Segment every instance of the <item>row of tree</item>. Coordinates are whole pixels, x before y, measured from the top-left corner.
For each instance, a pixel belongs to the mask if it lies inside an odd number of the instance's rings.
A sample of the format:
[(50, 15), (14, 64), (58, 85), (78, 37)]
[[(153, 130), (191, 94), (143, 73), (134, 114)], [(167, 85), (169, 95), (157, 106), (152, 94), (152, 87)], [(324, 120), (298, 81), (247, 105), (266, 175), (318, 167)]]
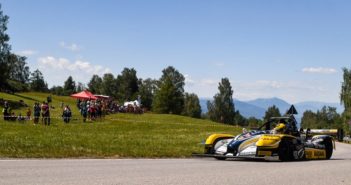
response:
[(93, 75), (86, 88), (79, 82), (77, 87), (75, 82), (71, 76), (65, 81), (63, 86), (55, 86), (49, 90), (56, 95), (69, 95), (87, 88), (93, 93), (107, 95), (121, 102), (134, 100), (140, 97), (144, 107), (157, 113), (172, 114), (176, 114), (199, 118), (201, 117), (201, 109), (199, 99), (197, 95), (192, 93), (187, 93), (184, 91), (185, 79), (181, 73), (173, 67), (169, 66), (162, 71), (162, 75), (159, 80), (149, 78), (144, 80), (137, 77), (137, 71), (132, 68), (124, 68), (120, 75), (115, 76), (110, 73), (105, 74), (101, 77), (97, 75)]
[(326, 129), (330, 129), (332, 128), (337, 129), (342, 128), (344, 127), (342, 117), (340, 114), (338, 114), (335, 107), (328, 107), (324, 106), (321, 110), (319, 110), (316, 112), (309, 111), (305, 111), (302, 118), (301, 125), (304, 128)]

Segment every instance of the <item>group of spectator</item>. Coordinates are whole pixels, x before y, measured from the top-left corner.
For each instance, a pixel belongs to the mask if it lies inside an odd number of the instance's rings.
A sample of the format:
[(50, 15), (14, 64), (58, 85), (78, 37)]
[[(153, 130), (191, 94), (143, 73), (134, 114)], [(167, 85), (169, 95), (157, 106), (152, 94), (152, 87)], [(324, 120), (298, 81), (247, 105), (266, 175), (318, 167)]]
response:
[[(80, 113), (83, 118), (83, 122), (86, 122), (87, 120), (94, 121), (94, 120), (104, 118), (105, 115), (111, 113), (119, 113), (117, 112), (126, 113), (143, 113), (139, 101), (127, 102), (123, 105), (120, 105), (116, 102), (111, 99), (84, 100), (77, 99), (77, 108), (79, 109)], [(39, 124), (40, 120), (42, 124), (47, 125), (51, 125), (50, 109), (54, 109), (54, 107), (50, 106), (50, 102), (52, 102), (51, 96), (49, 96), (46, 102), (44, 101), (40, 104), (39, 102), (35, 102), (33, 108), (33, 112), (29, 106), (24, 117), (20, 114), (16, 115), (12, 111), (10, 106), (8, 102), (4, 100), (3, 116), (4, 121), (13, 121), (20, 120), (18, 121), (27, 120), (33, 120), (34, 124)], [(70, 123), (72, 116), (72, 112), (70, 107), (61, 102), (62, 115), (61, 116), (65, 124), (66, 123)], [(32, 118), (32, 113), (34, 114)]]
[(17, 117), (16, 115), (12, 110), (9, 103), (6, 101), (4, 101), (4, 107), (2, 111), (3, 115), (3, 119), (6, 121), (14, 121), (18, 120), (21, 121), (29, 119), (30, 115), (28, 117), (28, 113), (27, 112), (27, 116), (22, 116), (21, 112)]
[(42, 118), (42, 123), (45, 125), (49, 125), (51, 124), (50, 111), (50, 107), (48, 102), (42, 102), (41, 106), (40, 104), (39, 106), (39, 102), (35, 102), (34, 107), (33, 105), (34, 117), (34, 124), (38, 124), (39, 123), (40, 115)]
[(101, 100), (77, 100), (77, 107), (79, 110), (83, 118), (83, 122), (86, 122), (87, 118), (89, 120), (94, 120), (98, 118), (100, 119), (104, 117), (105, 116), (107, 112), (106, 111), (108, 106), (107, 101)]
[(127, 102), (124, 105), (120, 105), (116, 102), (111, 99), (107, 99), (87, 100), (82, 100), (78, 99), (77, 102), (77, 107), (79, 110), (84, 122), (88, 119), (89, 120), (101, 119), (102, 118), (106, 115), (110, 113), (136, 113), (140, 114), (143, 113), (143, 109), (142, 109), (139, 101)]
[[(24, 116), (20, 113), (17, 115), (13, 112), (11, 108), (9, 103), (6, 101), (4, 101), (4, 107), (2, 111), (3, 115), (3, 119), (6, 121), (28, 121), (33, 120), (34, 124), (38, 124), (41, 119), (41, 123), (48, 126), (51, 124), (50, 110), (50, 106), (48, 102), (42, 102), (42, 104), (38, 103), (40, 102), (35, 102), (33, 108), (33, 118), (32, 115), (32, 111), (30, 107), (28, 107), (26, 111), (26, 115)], [(72, 115), (70, 107), (67, 104), (63, 109), (62, 117), (65, 123), (69, 123), (71, 119)]]

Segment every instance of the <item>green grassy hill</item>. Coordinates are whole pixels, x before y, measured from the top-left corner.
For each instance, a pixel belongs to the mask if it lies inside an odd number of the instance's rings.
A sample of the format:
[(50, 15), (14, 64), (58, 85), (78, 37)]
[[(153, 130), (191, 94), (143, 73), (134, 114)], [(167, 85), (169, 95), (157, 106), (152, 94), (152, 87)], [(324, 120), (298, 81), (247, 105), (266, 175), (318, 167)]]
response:
[[(155, 114), (147, 113), (142, 115), (126, 114), (113, 114), (109, 115), (103, 120), (98, 121), (83, 123), (75, 104), (75, 99), (68, 97), (52, 96), (53, 100), (52, 105), (56, 108), (51, 110), (52, 122), (52, 126), (34, 125), (32, 121), (17, 122), (5, 122), (1, 118), (0, 125), (0, 157), (37, 158), (122, 158), (126, 157), (136, 158), (143, 157), (152, 158), (175, 157), (187, 157), (191, 156), (192, 152), (203, 152), (203, 147), (200, 143), (208, 136), (213, 133), (230, 133), (235, 134), (240, 132), (240, 128), (216, 123), (206, 120), (196, 119), (180, 116)], [(44, 102), (49, 94), (41, 93), (21, 93), (12, 95), (0, 93), (0, 99), (11, 100), (11, 102), (18, 102), (21, 100), (32, 108), (35, 101)], [(60, 104), (61, 101), (71, 106), (73, 113), (73, 121), (69, 124), (64, 124), (60, 117), (61, 113)], [(14, 110), (16, 114), (20, 113), (24, 114), (27, 108), (22, 107)]]

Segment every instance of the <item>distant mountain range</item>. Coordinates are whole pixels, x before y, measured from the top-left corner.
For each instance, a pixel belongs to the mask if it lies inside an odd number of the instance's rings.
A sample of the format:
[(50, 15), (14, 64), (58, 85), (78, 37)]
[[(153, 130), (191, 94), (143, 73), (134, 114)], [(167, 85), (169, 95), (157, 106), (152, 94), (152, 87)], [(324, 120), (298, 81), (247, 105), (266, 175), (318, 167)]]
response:
[[(247, 118), (251, 117), (255, 117), (261, 119), (264, 117), (265, 113), (268, 108), (269, 107), (274, 105), (278, 107), (281, 113), (281, 114), (285, 114), (291, 105), (287, 102), (281, 99), (277, 98), (271, 98), (265, 99), (261, 98), (259, 99), (248, 101), (242, 101), (235, 99), (234, 102), (235, 106), (235, 110), (239, 110), (242, 115)], [(294, 105), (298, 112), (297, 119), (300, 119), (305, 111), (308, 110), (312, 110), (310, 111), (316, 112), (322, 108), (323, 106), (327, 106), (336, 107), (339, 113), (343, 112), (344, 108), (338, 103), (330, 103), (310, 101), (305, 101), (307, 102), (302, 102), (294, 104)], [(202, 113), (206, 113), (208, 112), (207, 105), (207, 101), (210, 99), (200, 99), (200, 104), (202, 108)]]

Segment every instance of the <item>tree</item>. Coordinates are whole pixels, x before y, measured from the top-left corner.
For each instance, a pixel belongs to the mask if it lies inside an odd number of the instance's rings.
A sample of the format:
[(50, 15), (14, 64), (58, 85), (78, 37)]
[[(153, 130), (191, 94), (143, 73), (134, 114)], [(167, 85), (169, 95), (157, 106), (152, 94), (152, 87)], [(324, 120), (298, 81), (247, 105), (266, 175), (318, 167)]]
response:
[(137, 97), (137, 93), (139, 89), (138, 82), (137, 73), (135, 69), (134, 68), (128, 69), (130, 68), (124, 68), (120, 75), (117, 76), (117, 83), (118, 91), (117, 98), (121, 101), (126, 101), (135, 100)]
[(185, 79), (183, 75), (177, 70), (174, 67), (170, 66), (168, 67), (162, 71), (163, 75), (161, 77), (158, 82), (158, 87), (155, 93), (154, 99), (153, 102), (153, 110), (158, 113), (162, 113), (181, 114), (183, 110), (184, 102), (184, 91)]
[(79, 82), (78, 83), (76, 86), (76, 92), (80, 92), (86, 89), (85, 85), (83, 83)]
[(30, 73), (29, 68), (25, 63), (26, 57), (21, 56), (11, 53), (11, 47), (8, 43), (10, 39), (9, 35), (6, 33), (7, 29), (7, 25), (9, 17), (3, 14), (3, 12), (1, 9), (1, 3), (0, 6), (0, 90), (13, 91), (11, 92), (18, 91), (24, 91), (28, 89), (27, 83), (28, 83)]
[(268, 107), (268, 109), (265, 113), (264, 120), (267, 121), (272, 117), (280, 117), (281, 115), (280, 110), (279, 112), (279, 108), (274, 105), (270, 107)]
[(335, 107), (333, 107), (327, 106), (329, 107), (324, 106), (322, 109), (317, 111), (317, 128), (320, 129), (325, 129), (338, 128), (342, 128), (342, 121), (341, 117), (337, 112)]
[(185, 93), (184, 106), (183, 115), (195, 118), (201, 118), (201, 108), (199, 99), (197, 95), (192, 93), (193, 94)]
[(5, 82), (8, 90), (15, 92), (28, 90), (28, 86), (27, 84), (29, 80), (30, 71), (28, 66), (26, 66), (26, 57), (21, 56), (14, 54), (11, 53), (7, 58), (7, 63), (8, 69), (7, 74), (8, 78), (6, 82)]
[(343, 68), (343, 80), (341, 89), (340, 98), (341, 104), (345, 105), (344, 106), (343, 118), (343, 122), (345, 123), (344, 127), (345, 131), (350, 132), (351, 132), (350, 130), (351, 116), (351, 69)]
[(50, 90), (50, 93), (60, 96), (63, 96), (64, 95), (64, 91), (62, 86), (52, 86), (54, 87), (50, 88), (49, 92)]
[(102, 82), (102, 78), (97, 75), (93, 75), (89, 83), (88, 82), (88, 87), (91, 92), (95, 94), (102, 94), (101, 91)]
[(350, 108), (351, 110), (351, 70), (347, 69), (348, 68), (343, 68), (343, 79), (340, 96), (340, 100), (343, 105), (344, 105), (345, 111), (351, 111)]
[(46, 82), (44, 80), (43, 74), (38, 69), (36, 70), (32, 73), (31, 72), (30, 83), (30, 88), (32, 91), (47, 92), (48, 90), (48, 86)]
[(21, 56), (14, 54), (10, 54), (9, 59), (8, 57), (9, 73), (9, 79), (25, 84), (26, 83), (29, 81), (29, 77), (30, 73), (29, 68), (26, 64), (25, 59), (26, 61), (26, 57)]
[(343, 128), (343, 123), (342, 118), (337, 112), (335, 107), (328, 107), (324, 106), (321, 110), (319, 110), (315, 113), (309, 110), (304, 112), (302, 119), (301, 126), (304, 128), (326, 129), (336, 129)]
[(9, 73), (8, 58), (10, 54), (11, 47), (8, 43), (8, 42), (10, 38), (6, 33), (7, 29), (7, 25), (9, 17), (8, 16), (3, 14), (3, 12), (1, 8), (1, 3), (0, 5), (0, 90), (5, 89), (7, 88), (8, 84), (7, 85), (7, 80), (9, 77)]
[(234, 123), (237, 125), (244, 127), (248, 126), (249, 122), (248, 121), (245, 117), (241, 115), (239, 111), (236, 111), (235, 114), (234, 119)]
[(262, 120), (258, 119), (254, 117), (249, 117), (248, 120), (248, 124), (250, 125), (247, 125), (251, 128), (259, 128), (260, 125), (262, 125)]
[(157, 87), (157, 81), (149, 78), (145, 80), (140, 79), (139, 82), (139, 90), (138, 94), (140, 95), (141, 99), (141, 104), (144, 106), (142, 107), (149, 109), (147, 110), (151, 110), (152, 106), (153, 99), (155, 91)]
[(70, 95), (76, 92), (76, 84), (72, 77), (73, 76), (69, 76), (67, 80), (64, 83), (64, 88), (63, 86), (64, 94), (65, 95)]
[(208, 112), (208, 114), (211, 120), (227, 124), (233, 124), (234, 122), (235, 113), (234, 102), (232, 97), (233, 95), (233, 91), (230, 83), (228, 78), (223, 78), (219, 84), (219, 93), (218, 93), (214, 96), (214, 100), (212, 102), (210, 101), (207, 102)]
[(303, 113), (303, 116), (301, 120), (301, 127), (304, 128), (317, 128), (318, 121), (317, 116), (317, 114), (309, 110), (308, 110)]
[(101, 93), (105, 95), (111, 96), (115, 96), (115, 95), (117, 91), (116, 82), (113, 74), (109, 73), (107, 73), (105, 74), (104, 75), (102, 79), (101, 92)]

